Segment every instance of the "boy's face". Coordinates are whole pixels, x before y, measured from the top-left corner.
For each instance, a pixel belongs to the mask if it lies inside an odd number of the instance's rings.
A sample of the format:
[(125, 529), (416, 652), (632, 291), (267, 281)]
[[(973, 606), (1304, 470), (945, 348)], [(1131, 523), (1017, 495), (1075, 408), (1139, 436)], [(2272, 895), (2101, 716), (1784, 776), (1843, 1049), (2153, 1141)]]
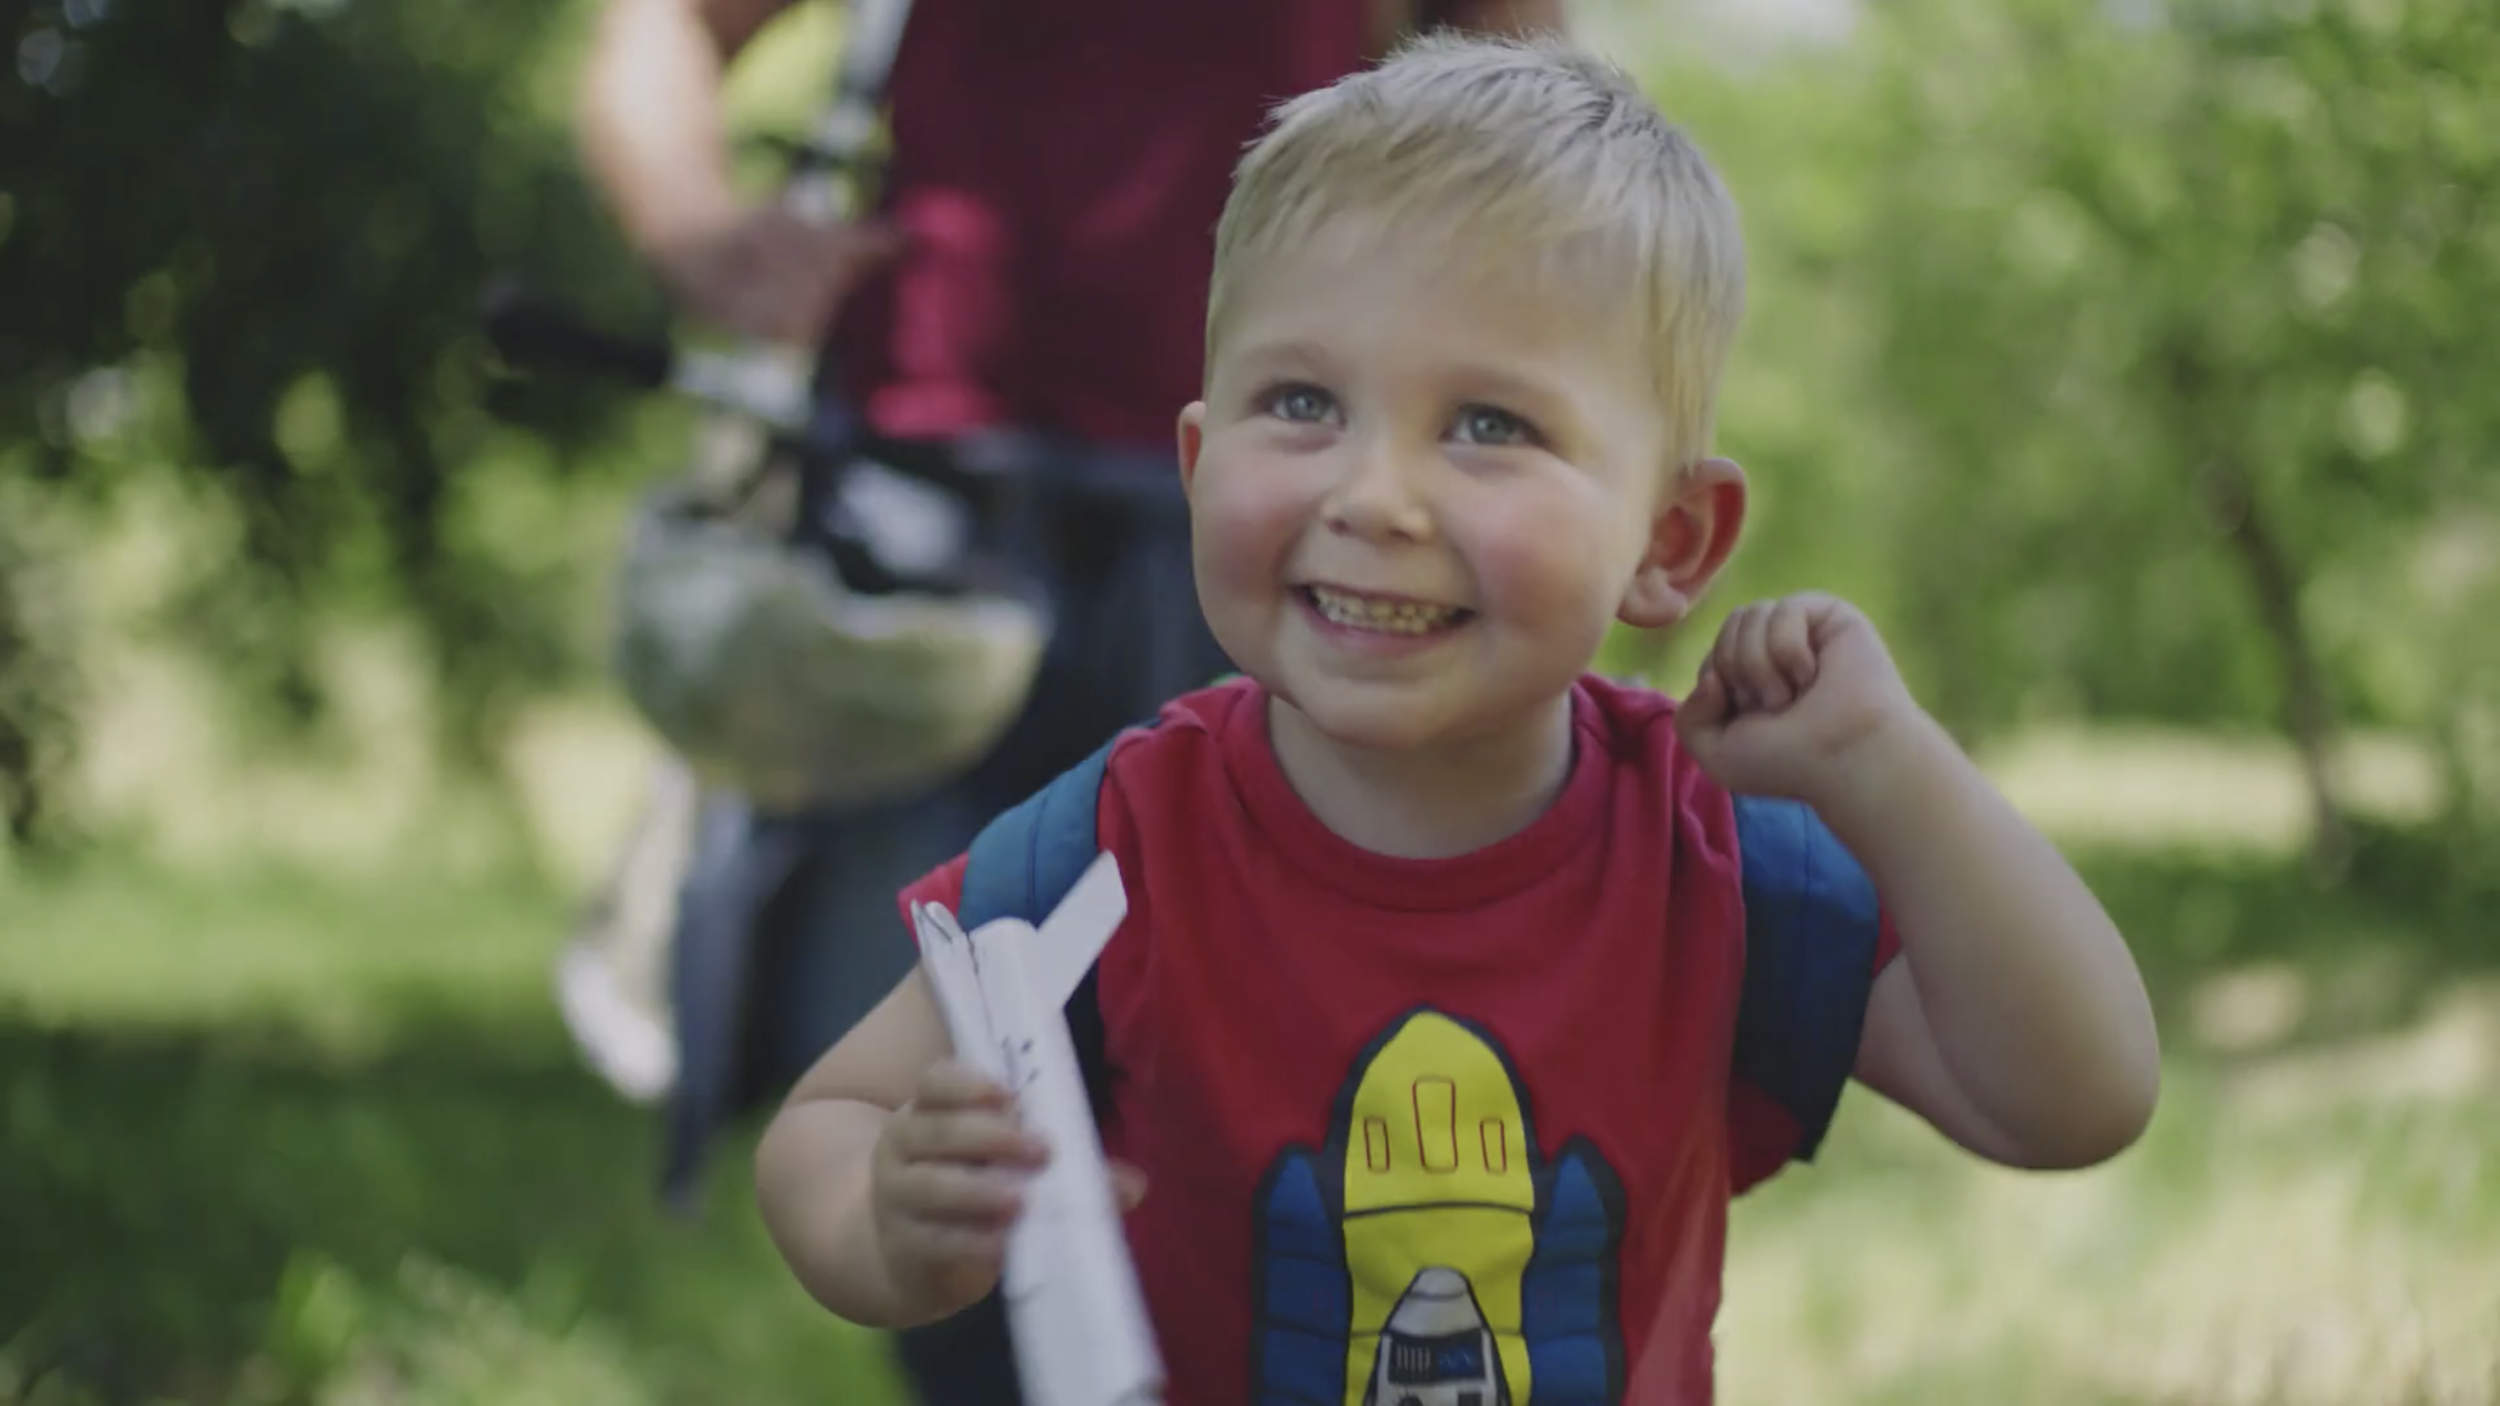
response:
[(1430, 241), (1346, 237), (1319, 240), (1252, 271), (1211, 354), (1207, 399), (1182, 412), (1179, 445), (1192, 508), (1196, 583), (1209, 625), (1234, 662), (1336, 740), (1361, 747), (1419, 748), (1538, 723), (1593, 659), (1612, 619), (1654, 628), (1677, 620), (1732, 546), (1744, 499), (1735, 466), (1713, 460), (1678, 478), (1667, 471), (1668, 430), (1632, 318), (1568, 279), (1452, 277)]

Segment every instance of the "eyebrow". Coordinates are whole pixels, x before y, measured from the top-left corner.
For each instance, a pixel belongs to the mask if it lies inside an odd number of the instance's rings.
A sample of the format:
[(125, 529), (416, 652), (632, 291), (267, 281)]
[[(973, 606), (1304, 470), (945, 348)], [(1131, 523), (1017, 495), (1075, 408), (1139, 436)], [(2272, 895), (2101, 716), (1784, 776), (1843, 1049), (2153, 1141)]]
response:
[(1578, 401), (1567, 382), (1524, 376), (1495, 366), (1467, 363), (1456, 368), (1453, 379), (1494, 399), (1519, 402), (1579, 419)]
[[(1486, 362), (1458, 361), (1446, 368), (1447, 379), (1473, 388), (1472, 394), (1530, 402), (1537, 405), (1573, 408), (1575, 400), (1567, 383), (1520, 374)], [(1338, 360), (1318, 341), (1297, 338), (1245, 345), (1236, 355), (1241, 363), (1264, 373), (1282, 367), (1306, 367), (1323, 373), (1333, 368)]]
[(1235, 355), (1246, 366), (1265, 373), (1286, 366), (1297, 366), (1323, 370), (1334, 366), (1334, 360), (1320, 343), (1305, 339), (1289, 339), (1278, 341), (1245, 344)]

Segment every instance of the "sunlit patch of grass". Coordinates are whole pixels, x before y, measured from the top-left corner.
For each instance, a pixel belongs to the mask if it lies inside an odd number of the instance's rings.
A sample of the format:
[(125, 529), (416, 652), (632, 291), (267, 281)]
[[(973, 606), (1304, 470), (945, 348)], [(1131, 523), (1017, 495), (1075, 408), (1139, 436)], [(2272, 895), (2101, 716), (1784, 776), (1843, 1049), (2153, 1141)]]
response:
[(2500, 1125), (2475, 1098), (2383, 1099), (2288, 1118), (2241, 1106), (2230, 1084), (2174, 1071), (2163, 1110), (2143, 1144), (2114, 1164), (2081, 1174), (2025, 1175), (1985, 1168), (1949, 1149), (1906, 1114), (1862, 1097), (1824, 1155), (1828, 1167), (1775, 1182), (1738, 1209), (1720, 1340), (1726, 1402), (2110, 1402), (2365, 1406), (2375, 1403), (2489, 1402), (2500, 1396)]
[[(2111, 848), (2284, 856), (2297, 853), (2309, 836), (2311, 802), (2289, 743), (2270, 737), (2224, 737), (2184, 730), (2141, 727), (2096, 727), (2037, 731), (2008, 738), (1982, 752), (1981, 760), (2015, 804), (2044, 829), (2066, 842)], [(2432, 816), (2443, 798), (2435, 763), (2427, 751), (2403, 737), (2368, 735), (2347, 738), (2334, 758), (2334, 773), (2346, 803), (2365, 815), (2395, 823), (2418, 823)]]
[(503, 1025), (513, 1040), (554, 1052), (562, 1039), (547, 1018), (546, 975), (566, 913), (556, 897), (518, 882), (455, 881), (411, 875), (380, 885), (325, 879), (286, 867), (251, 867), (213, 873), (165, 869), (106, 853), (61, 878), (27, 877), (0, 889), (0, 1006), (124, 1028), (256, 1028), (311, 1042), (333, 1059), (382, 1054), (397, 1042), (398, 1027), (446, 1014), (479, 1026)]

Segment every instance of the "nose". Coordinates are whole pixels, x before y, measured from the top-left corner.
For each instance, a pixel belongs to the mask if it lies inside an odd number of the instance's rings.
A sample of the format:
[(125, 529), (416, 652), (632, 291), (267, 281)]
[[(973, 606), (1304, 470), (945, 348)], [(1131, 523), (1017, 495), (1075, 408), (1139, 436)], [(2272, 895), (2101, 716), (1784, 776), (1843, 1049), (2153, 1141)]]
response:
[(1325, 506), (1325, 520), (1330, 531), (1368, 541), (1423, 541), (1433, 536), (1433, 521), (1422, 480), (1427, 468), (1387, 435), (1373, 433), (1352, 438), (1344, 445), (1344, 469)]

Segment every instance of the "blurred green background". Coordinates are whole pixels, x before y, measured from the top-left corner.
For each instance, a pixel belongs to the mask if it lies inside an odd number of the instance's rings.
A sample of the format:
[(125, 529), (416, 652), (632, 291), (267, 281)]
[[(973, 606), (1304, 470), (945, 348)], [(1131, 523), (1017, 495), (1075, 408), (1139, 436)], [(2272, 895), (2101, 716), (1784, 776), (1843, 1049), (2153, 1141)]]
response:
[[(1758, 489), (1752, 533), (1717, 604), (1813, 586), (1865, 604), (1930, 704), (2096, 879), (2154, 980), (2170, 1060), (2164, 1107), (2143, 1146), (2104, 1170), (2042, 1178), (1974, 1166), (1868, 1097), (1850, 1101), (1821, 1167), (1784, 1177), (1737, 1209), (1720, 1345), (1727, 1402), (2500, 1402), (2500, 275), (2500, 9), (2487, 0), (1918, 0), (1701, 6), (1585, 0), (1589, 32), (1634, 65), (1716, 156), (1747, 211), (1754, 299), (1721, 427)], [(891, 1401), (878, 1343), (813, 1313), (773, 1260), (745, 1196), (744, 1143), (721, 1159), (706, 1221), (665, 1222), (652, 1203), (656, 1126), (578, 1068), (547, 989), (573, 905), (629, 823), (649, 743), (602, 684), (600, 607), (626, 504), (684, 450), (683, 409), (497, 374), (473, 324), (479, 290), (507, 272), (585, 300), (621, 326), (659, 326), (664, 312), (583, 189), (563, 121), (589, 8), (374, 0), (0, 0), (0, 432), (0, 1402), (773, 1403)], [(829, 4), (780, 22), (732, 92), (743, 131), (786, 131), (808, 112), (839, 31)], [(1619, 640), (1611, 666), (1680, 688), (1716, 620), (1676, 638)]]

